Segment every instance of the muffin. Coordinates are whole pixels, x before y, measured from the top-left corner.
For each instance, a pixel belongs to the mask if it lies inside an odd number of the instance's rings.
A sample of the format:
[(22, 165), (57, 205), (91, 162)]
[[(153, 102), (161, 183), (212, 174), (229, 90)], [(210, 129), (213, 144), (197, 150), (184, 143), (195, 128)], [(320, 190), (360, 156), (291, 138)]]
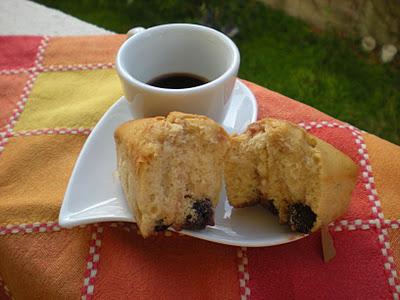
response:
[(214, 209), (217, 205), (222, 184), (223, 168), (223, 163), (229, 142), (229, 137), (222, 127), (212, 120), (204, 116), (173, 112), (166, 117), (157, 117), (134, 120), (123, 124), (116, 130), (114, 135), (116, 144), (118, 173), (126, 199), (133, 212), (140, 231), (143, 237), (148, 237), (156, 232), (165, 230), (170, 226), (176, 230), (184, 229), (201, 229), (209, 225), (214, 225)]
[(225, 166), (225, 179), (228, 198), (231, 205), (238, 208), (259, 204), (263, 205), (279, 216), (280, 223), (288, 223), (293, 230), (305, 233), (313, 232), (342, 215), (346, 210), (351, 198), (351, 194), (355, 184), (358, 172), (358, 167), (350, 158), (329, 144), (309, 134), (303, 129), (291, 123), (281, 120), (266, 118), (250, 125), (244, 133), (231, 137), (231, 145), (228, 151)]

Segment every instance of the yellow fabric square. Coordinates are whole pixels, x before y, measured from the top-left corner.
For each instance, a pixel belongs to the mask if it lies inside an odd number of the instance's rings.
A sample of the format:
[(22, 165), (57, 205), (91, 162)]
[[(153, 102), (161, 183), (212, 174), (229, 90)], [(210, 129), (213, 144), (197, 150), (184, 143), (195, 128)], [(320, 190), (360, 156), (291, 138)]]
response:
[(39, 75), (35, 83), (27, 104), (20, 118), (15, 127), (15, 131), (46, 128), (63, 127), (71, 128), (82, 127), (94, 127), (97, 122), (108, 108), (122, 95), (121, 88), (117, 74), (114, 69), (100, 70), (76, 71), (45, 72)]

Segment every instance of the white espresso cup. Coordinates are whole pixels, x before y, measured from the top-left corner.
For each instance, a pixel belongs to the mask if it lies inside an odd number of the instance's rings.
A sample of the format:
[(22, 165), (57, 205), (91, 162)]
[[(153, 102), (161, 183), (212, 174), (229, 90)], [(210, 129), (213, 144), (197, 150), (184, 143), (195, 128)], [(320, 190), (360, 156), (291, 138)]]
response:
[[(116, 62), (117, 70), (121, 81), (124, 94), (129, 103), (133, 117), (138, 118), (160, 115), (165, 115), (172, 111), (178, 111), (205, 115), (221, 123), (224, 116), (224, 109), (232, 93), (240, 62), (240, 55), (236, 46), (230, 38), (218, 31), (204, 26), (189, 24), (166, 24), (142, 30), (136, 30), (132, 37), (128, 38), (118, 51)], [(161, 88), (149, 84), (153, 79), (170, 74), (182, 74), (193, 74), (194, 76), (206, 79), (206, 83), (197, 86), (186, 88)]]

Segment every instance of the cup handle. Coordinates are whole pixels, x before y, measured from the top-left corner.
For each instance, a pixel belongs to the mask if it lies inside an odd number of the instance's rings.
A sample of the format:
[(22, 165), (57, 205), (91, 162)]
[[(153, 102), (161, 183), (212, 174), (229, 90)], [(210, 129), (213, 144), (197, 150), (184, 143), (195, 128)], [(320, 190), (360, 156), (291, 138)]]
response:
[(137, 34), (146, 30), (145, 28), (141, 27), (137, 27), (130, 29), (127, 33), (128, 38), (129, 38)]

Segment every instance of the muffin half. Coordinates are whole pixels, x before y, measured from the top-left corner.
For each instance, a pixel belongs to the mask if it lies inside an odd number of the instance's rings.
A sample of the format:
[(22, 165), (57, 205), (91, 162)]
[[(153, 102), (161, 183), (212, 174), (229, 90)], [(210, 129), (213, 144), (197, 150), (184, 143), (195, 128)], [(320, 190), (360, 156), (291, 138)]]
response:
[(231, 205), (237, 208), (253, 205), (260, 203), (279, 215), (280, 223), (288, 223), (292, 229), (304, 233), (314, 232), (346, 212), (357, 177), (358, 167), (350, 158), (329, 144), (309, 134), (303, 129), (289, 122), (280, 120), (267, 118), (250, 125), (245, 133), (232, 137), (225, 165), (225, 178), (228, 198)]
[(116, 130), (115, 135), (119, 176), (125, 196), (135, 216), (138, 226), (143, 237), (147, 237), (155, 232), (164, 230), (171, 226), (177, 230), (182, 228), (193, 229), (201, 229), (208, 225), (214, 225), (214, 215), (213, 211), (217, 204), (222, 183), (223, 163), (229, 142), (229, 137), (222, 127), (212, 120), (203, 116), (172, 112), (166, 117), (158, 117), (135, 120), (123, 124)]

